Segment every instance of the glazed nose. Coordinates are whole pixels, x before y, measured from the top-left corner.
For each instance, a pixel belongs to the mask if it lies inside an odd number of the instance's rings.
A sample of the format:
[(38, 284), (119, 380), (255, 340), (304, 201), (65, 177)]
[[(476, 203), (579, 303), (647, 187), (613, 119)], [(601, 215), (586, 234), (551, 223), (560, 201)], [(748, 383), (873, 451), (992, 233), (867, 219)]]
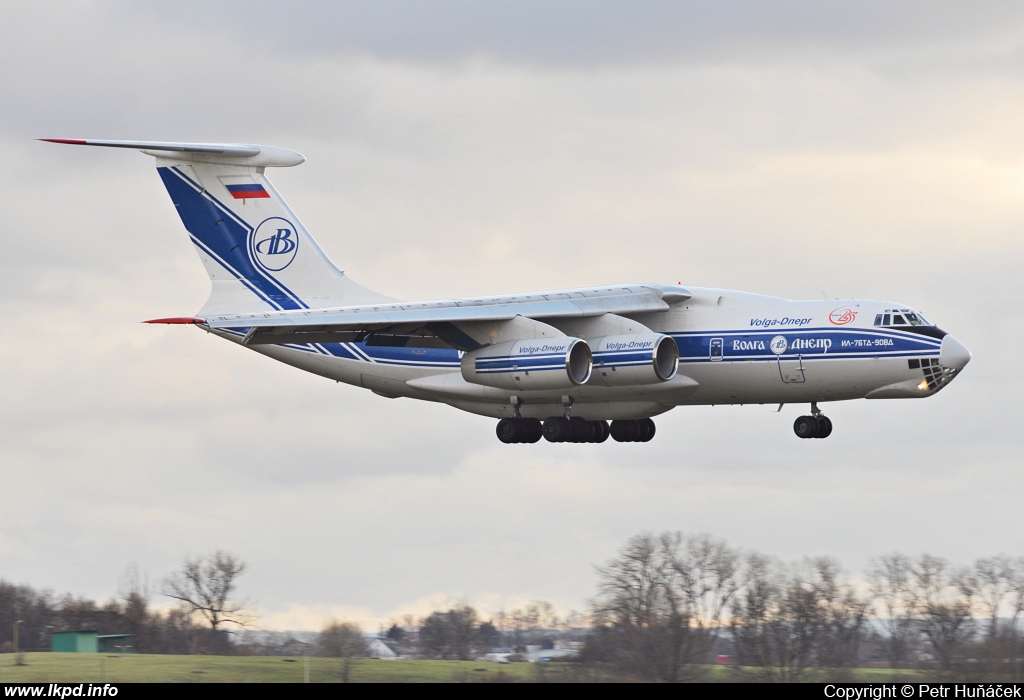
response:
[(953, 336), (947, 334), (943, 339), (941, 344), (939, 361), (942, 366), (957, 369), (963, 369), (971, 358), (971, 353), (964, 345)]

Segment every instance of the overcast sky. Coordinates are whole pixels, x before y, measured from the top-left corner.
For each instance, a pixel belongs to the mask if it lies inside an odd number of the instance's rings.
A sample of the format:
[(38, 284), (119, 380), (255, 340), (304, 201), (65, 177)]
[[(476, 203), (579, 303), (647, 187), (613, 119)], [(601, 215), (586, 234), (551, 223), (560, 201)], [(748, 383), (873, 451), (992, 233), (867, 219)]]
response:
[[(155, 583), (188, 556), (226, 548), (250, 564), (241, 584), (268, 628), (317, 629), (330, 615), (359, 620), (369, 630), (390, 617), (461, 599), (489, 613), (541, 597), (564, 611), (583, 608), (594, 591), (594, 569), (640, 530), (704, 532), (786, 559), (831, 554), (856, 573), (879, 554), (928, 552), (966, 563), (994, 553), (1024, 554), (1020, 349), (1024, 348), (1024, 7), (1020, 3), (864, 2), (177, 2), (6, 2), (0, 5), (2, 252), (0, 256), (0, 578), (102, 598), (116, 594), (120, 574), (134, 561)], [(827, 441), (798, 441), (790, 426), (803, 407), (682, 407), (658, 418), (658, 438), (646, 444), (502, 446), (492, 420), (409, 399), (390, 400), (303, 373), (191, 328), (143, 326), (141, 319), (195, 313), (210, 291), (207, 278), (147, 155), (38, 143), (40, 137), (237, 141), (295, 148), (308, 162), (269, 176), (338, 265), (363, 284), (408, 300), (639, 281), (715, 286), (795, 297), (862, 297), (912, 304), (974, 351), (970, 367), (937, 397), (922, 401), (856, 401), (827, 407), (836, 429)]]

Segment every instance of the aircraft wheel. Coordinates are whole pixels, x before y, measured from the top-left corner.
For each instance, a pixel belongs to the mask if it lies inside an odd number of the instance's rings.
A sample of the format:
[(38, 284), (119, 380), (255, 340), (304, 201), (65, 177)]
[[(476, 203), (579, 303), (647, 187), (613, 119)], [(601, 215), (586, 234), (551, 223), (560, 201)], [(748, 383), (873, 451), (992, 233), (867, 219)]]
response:
[(593, 435), (593, 427), (591, 423), (580, 417), (574, 417), (569, 419), (570, 427), (570, 434), (566, 441), (580, 443), (591, 442)]
[(611, 422), (610, 435), (612, 439), (618, 442), (632, 442), (635, 438), (637, 431), (636, 421), (628, 420), (615, 420)]
[(594, 431), (594, 438), (592, 441), (596, 443), (602, 443), (606, 441), (610, 434), (610, 430), (606, 421), (593, 421)]
[(804, 439), (817, 437), (820, 425), (818, 420), (813, 416), (804, 415), (797, 418), (793, 426), (794, 431), (797, 436)]
[(544, 421), (542, 430), (544, 438), (550, 442), (565, 442), (570, 435), (570, 424), (569, 420), (563, 417), (553, 417)]
[(656, 426), (651, 418), (646, 418), (638, 422), (641, 424), (642, 429), (641, 431), (642, 435), (639, 439), (639, 441), (648, 442), (653, 438), (656, 432)]
[(516, 419), (506, 418), (502, 418), (498, 423), (496, 427), (496, 433), (499, 440), (503, 443), (508, 444), (518, 442), (517, 438), (520, 432)]
[(823, 415), (818, 417), (819, 427), (819, 432), (815, 437), (823, 439), (829, 437), (833, 428), (832, 421), (827, 417)]
[(633, 440), (635, 442), (645, 442), (649, 440), (652, 434), (653, 421), (649, 421), (649, 419), (641, 419), (633, 422), (636, 424)]
[(538, 419), (532, 418), (521, 419), (523, 436), (521, 441), (527, 443), (536, 443), (543, 437), (543, 428), (541, 423)]

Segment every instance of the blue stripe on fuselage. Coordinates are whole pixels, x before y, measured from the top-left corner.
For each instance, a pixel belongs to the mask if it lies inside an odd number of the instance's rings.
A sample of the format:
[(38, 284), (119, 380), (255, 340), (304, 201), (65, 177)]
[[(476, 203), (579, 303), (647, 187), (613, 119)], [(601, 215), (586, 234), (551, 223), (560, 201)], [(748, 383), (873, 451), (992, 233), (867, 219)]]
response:
[[(710, 362), (711, 340), (721, 340), (722, 355), (713, 361), (772, 359), (777, 357), (815, 359), (891, 356), (895, 357), (933, 355), (938, 354), (942, 341), (930, 337), (887, 329), (847, 328), (814, 328), (793, 330), (751, 331), (747, 330), (693, 331), (670, 333), (679, 347), (681, 362)], [(779, 338), (785, 339), (785, 350), (780, 353), (772, 351), (772, 342)]]

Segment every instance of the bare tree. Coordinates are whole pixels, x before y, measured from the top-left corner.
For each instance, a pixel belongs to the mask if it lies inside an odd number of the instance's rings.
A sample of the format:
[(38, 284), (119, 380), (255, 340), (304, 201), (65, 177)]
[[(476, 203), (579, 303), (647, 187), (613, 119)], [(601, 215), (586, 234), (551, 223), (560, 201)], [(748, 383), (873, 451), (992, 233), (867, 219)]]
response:
[(815, 654), (817, 665), (822, 668), (836, 669), (853, 667), (858, 659), (860, 642), (864, 633), (870, 602), (859, 596), (841, 571), (837, 562), (827, 556), (810, 560), (809, 565), (813, 572), (813, 580), (816, 590), (821, 618)]
[(219, 550), (208, 556), (186, 559), (181, 570), (167, 578), (162, 594), (181, 602), (190, 615), (199, 614), (215, 633), (221, 631), (226, 623), (245, 627), (252, 622), (252, 615), (247, 602), (235, 600), (235, 595), (238, 577), (245, 571), (245, 564), (231, 554)]
[(756, 553), (748, 558), (750, 580), (733, 606), (732, 632), (739, 664), (758, 667), (760, 677), (774, 681), (793, 682), (805, 678), (810, 667), (841, 668), (854, 664), (868, 604), (858, 597), (849, 583), (843, 580), (836, 563), (828, 558), (811, 559), (796, 567), (786, 567)]
[(974, 652), (975, 656), (988, 665), (990, 671), (997, 672), (1002, 669), (1018, 677), (1022, 674), (1022, 648), (1020, 631), (1018, 627), (1024, 607), (1024, 559), (1002, 555), (994, 557), (976, 560), (971, 577), (981, 612), (987, 619), (984, 641), (979, 649)]
[(970, 639), (974, 632), (972, 615), (975, 584), (966, 570), (952, 568), (945, 560), (925, 554), (921, 557), (914, 569), (914, 581), (917, 589), (918, 607), (922, 635), (929, 645), (943, 670), (952, 669), (964, 644)]
[(604, 649), (599, 655), (608, 656), (626, 670), (649, 678), (673, 682), (697, 677), (709, 661), (721, 629), (722, 616), (738, 588), (738, 554), (722, 542), (703, 535), (685, 537), (679, 533), (664, 533), (659, 536), (645, 533), (630, 539), (616, 559), (599, 568), (599, 594), (593, 603), (593, 614), (600, 633), (592, 641)]
[(913, 565), (909, 557), (895, 552), (872, 561), (868, 573), (868, 578), (875, 611), (883, 629), (882, 644), (887, 658), (892, 668), (901, 668), (907, 663), (910, 644), (914, 636), (918, 607), (917, 590), (914, 584)]
[(137, 564), (132, 563), (126, 569), (119, 582), (119, 595), (121, 599), (122, 616), (127, 632), (133, 635), (133, 642), (134, 650), (145, 653), (151, 652), (154, 647), (154, 640), (151, 631), (149, 606), (150, 600), (150, 587), (146, 576), (140, 572)]
[(788, 576), (781, 564), (762, 555), (752, 554), (747, 558), (747, 568), (750, 574), (749, 581), (734, 603), (731, 621), (731, 629), (738, 662), (742, 665), (757, 667), (761, 676), (768, 680), (790, 682), (800, 680), (812, 659), (818, 621), (813, 592), (808, 591), (799, 577)]
[[(1024, 560), (1011, 558), (1004, 555), (976, 560), (973, 571), (973, 578), (979, 603), (988, 618), (987, 635), (990, 640), (996, 640), (1004, 628), (1015, 629), (1018, 620), (1024, 608)], [(1000, 615), (1004, 612), (1008, 614), (1005, 625), (1000, 627)]]

